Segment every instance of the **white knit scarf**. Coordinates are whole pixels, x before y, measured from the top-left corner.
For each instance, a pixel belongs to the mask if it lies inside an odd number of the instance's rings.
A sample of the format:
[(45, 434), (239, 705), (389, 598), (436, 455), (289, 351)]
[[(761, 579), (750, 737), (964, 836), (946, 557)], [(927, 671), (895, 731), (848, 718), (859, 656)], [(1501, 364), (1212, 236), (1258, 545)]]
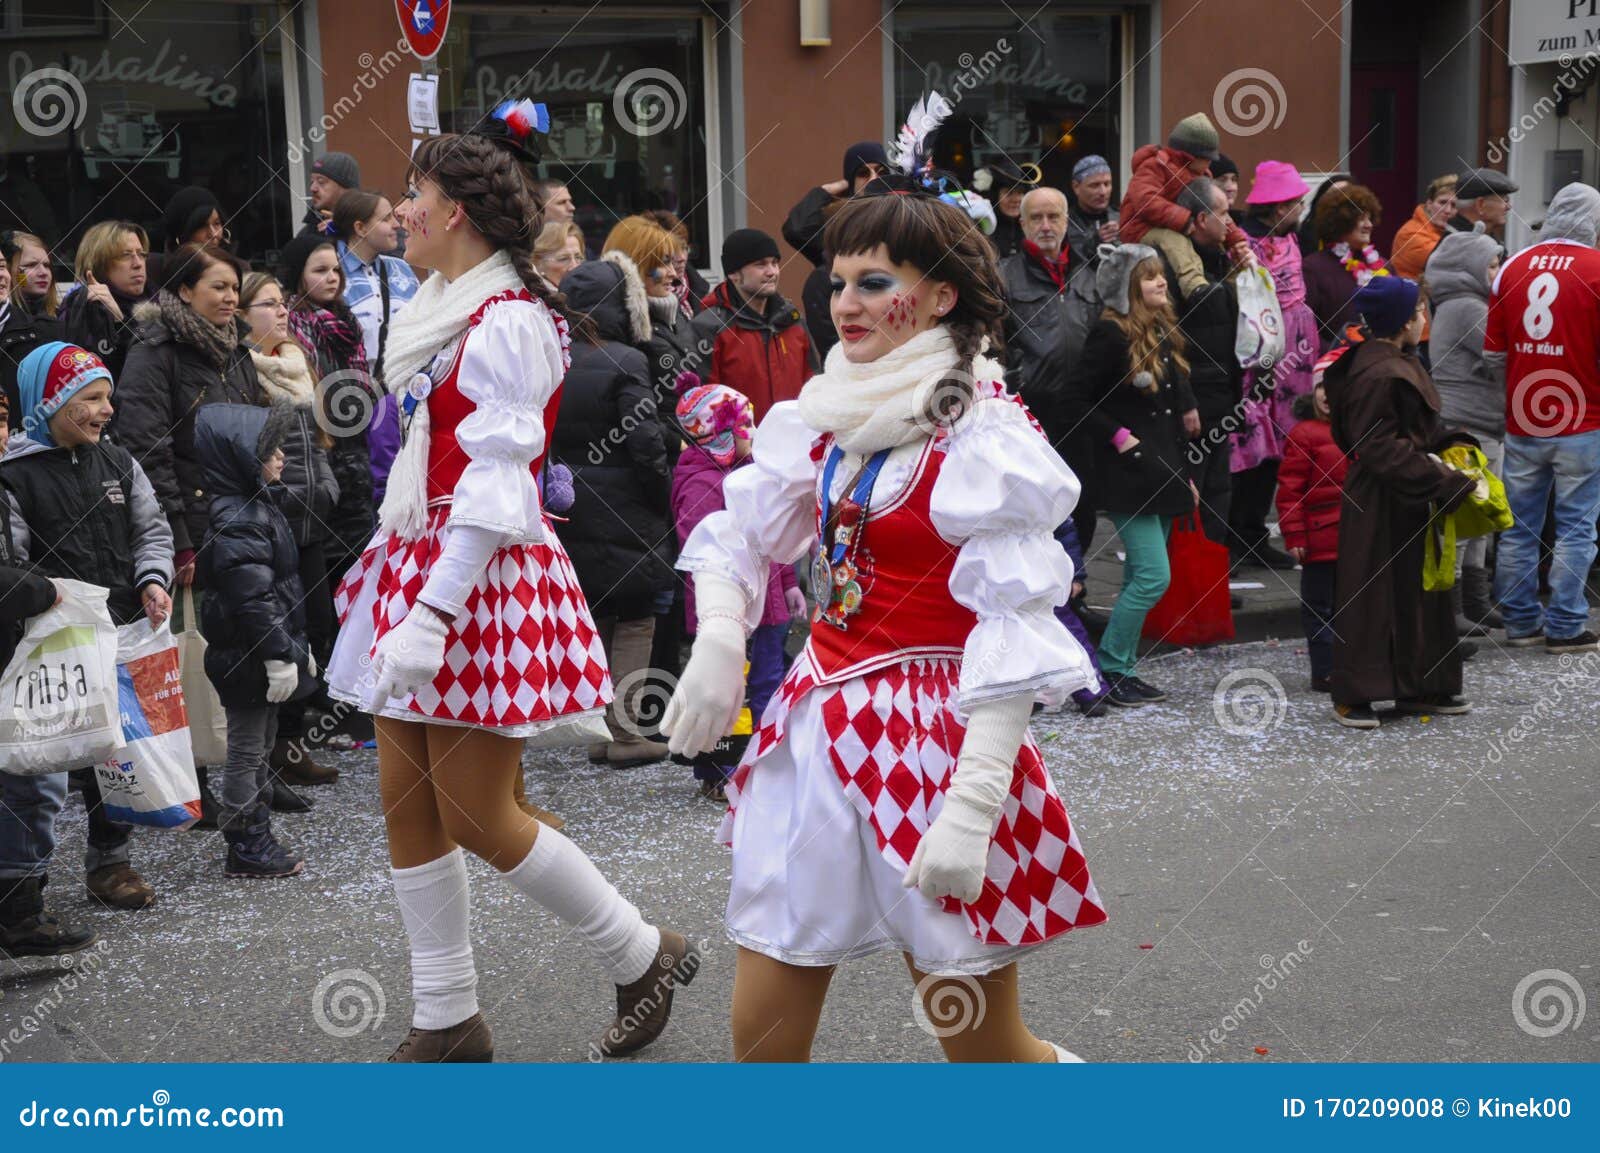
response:
[[(383, 386), (403, 404), (411, 379), (426, 368), (443, 349), (463, 334), (473, 313), (489, 298), (524, 286), (508, 253), (500, 251), (450, 282), (437, 271), (430, 275), (391, 326), (385, 349)], [(426, 400), (418, 401), (402, 447), (395, 460), (379, 516), (381, 528), (406, 540), (419, 539), (427, 525), (427, 468), (430, 427)]]
[[(847, 452), (867, 454), (929, 436), (935, 427), (927, 414), (930, 402), (938, 402), (943, 385), (959, 359), (950, 331), (941, 324), (919, 334), (874, 361), (857, 363), (845, 359), (843, 343), (835, 345), (828, 354), (824, 373), (807, 381), (798, 399), (800, 414), (810, 428), (833, 434), (836, 443)], [(1003, 369), (994, 361), (981, 355), (974, 359), (971, 378), (975, 381), (1003, 380)]]

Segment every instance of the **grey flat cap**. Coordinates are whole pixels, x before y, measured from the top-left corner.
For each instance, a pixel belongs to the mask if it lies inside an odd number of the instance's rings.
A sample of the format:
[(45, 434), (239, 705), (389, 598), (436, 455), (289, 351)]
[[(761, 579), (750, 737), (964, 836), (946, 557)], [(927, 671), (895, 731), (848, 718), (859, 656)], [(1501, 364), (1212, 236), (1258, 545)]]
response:
[(1458, 200), (1469, 200), (1487, 196), (1504, 196), (1518, 191), (1520, 187), (1504, 173), (1491, 168), (1481, 167), (1464, 170), (1459, 175), (1455, 194)]

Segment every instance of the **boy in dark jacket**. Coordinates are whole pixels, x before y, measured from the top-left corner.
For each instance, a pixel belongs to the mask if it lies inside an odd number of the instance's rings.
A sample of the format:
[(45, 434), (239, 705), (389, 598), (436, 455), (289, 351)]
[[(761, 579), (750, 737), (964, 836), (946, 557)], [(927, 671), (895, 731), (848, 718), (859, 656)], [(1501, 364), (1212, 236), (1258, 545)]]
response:
[(1301, 566), (1301, 615), (1306, 634), (1313, 692), (1331, 691), (1335, 582), (1342, 490), (1350, 462), (1333, 439), (1326, 394), (1320, 381), (1311, 395), (1298, 398), (1294, 411), (1300, 422), (1290, 431), (1278, 475), (1277, 505), (1280, 530), (1289, 553)]
[[(97, 939), (95, 931), (66, 925), (45, 911), (42, 898), (43, 877), (20, 877), (0, 879), (0, 955), (19, 956), (61, 955), (85, 949)], [(12, 546), (10, 503), (0, 498), (0, 669), (9, 664), (26, 620), (51, 608), (60, 597), (52, 581), (21, 565)], [(9, 430), (7, 397), (0, 392), (0, 457), (6, 452)]]
[(289, 406), (213, 405), (200, 410), (195, 423), (195, 450), (211, 495), (209, 532), (201, 555), (208, 592), (200, 613), (208, 644), (204, 667), (227, 713), (228, 755), (218, 786), (218, 824), (228, 844), (225, 876), (236, 878), (284, 877), (301, 872), (304, 860), (279, 844), (271, 831), (269, 754), (275, 739), (279, 704), (313, 693), (315, 669), (306, 638), (297, 547), (289, 523), (275, 500), (284, 460), (282, 446), (296, 419)]
[[(53, 341), (31, 352), (18, 368), (19, 390), (25, 434), (12, 439), (0, 468), (9, 513), (12, 556), (39, 577), (75, 579), (109, 588), (108, 607), (116, 624), (129, 623), (142, 615), (157, 625), (171, 613), (167, 587), (172, 578), (172, 536), (148, 478), (128, 451), (101, 438), (112, 414), (110, 373), (96, 355), (76, 346)], [(10, 952), (33, 956), (56, 951), (41, 895), (55, 843), (55, 818), (66, 796), (68, 772), (25, 777), (0, 773), (0, 889), (13, 891), (0, 912), (0, 940)], [(130, 826), (107, 818), (92, 770), (66, 765), (90, 815), (86, 867), (89, 896), (112, 907), (135, 909), (152, 904), (156, 893), (129, 864)]]

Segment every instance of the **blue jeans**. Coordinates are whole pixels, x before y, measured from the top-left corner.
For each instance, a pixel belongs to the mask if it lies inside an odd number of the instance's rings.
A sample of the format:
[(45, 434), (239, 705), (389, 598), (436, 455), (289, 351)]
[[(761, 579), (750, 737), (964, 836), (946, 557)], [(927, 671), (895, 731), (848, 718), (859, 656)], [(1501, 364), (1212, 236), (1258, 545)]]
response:
[[(68, 791), (69, 774), (65, 771), (37, 776), (23, 776), (0, 772), (0, 880), (46, 876), (56, 843), (55, 823)], [(74, 782), (83, 793), (90, 820), (84, 864), (87, 872), (129, 861), (130, 825), (110, 820), (105, 814), (92, 770), (73, 774)]]
[[(1541, 626), (1548, 637), (1563, 639), (1578, 635), (1586, 629), (1588, 614), (1585, 581), (1596, 554), (1596, 521), (1600, 511), (1600, 429), (1571, 436), (1543, 438), (1511, 435), (1505, 437), (1503, 479), (1515, 524), (1501, 536), (1494, 589), (1509, 637), (1539, 633)], [(1555, 539), (1550, 576), (1549, 608), (1541, 610), (1538, 594), (1540, 540), (1551, 490), (1554, 494)]]

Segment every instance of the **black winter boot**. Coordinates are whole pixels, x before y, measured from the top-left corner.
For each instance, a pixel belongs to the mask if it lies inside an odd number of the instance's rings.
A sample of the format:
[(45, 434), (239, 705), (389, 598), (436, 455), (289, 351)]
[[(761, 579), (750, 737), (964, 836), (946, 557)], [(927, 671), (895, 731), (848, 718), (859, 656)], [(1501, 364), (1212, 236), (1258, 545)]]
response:
[(45, 910), (42, 891), (44, 882), (39, 878), (0, 879), (0, 955), (13, 959), (29, 956), (56, 956), (81, 951), (97, 941), (97, 934), (92, 930), (65, 925)]
[(1467, 620), (1477, 623), (1486, 629), (1503, 628), (1503, 619), (1494, 606), (1490, 573), (1485, 567), (1463, 566), (1461, 573), (1460, 583), (1462, 591), (1462, 613)]

